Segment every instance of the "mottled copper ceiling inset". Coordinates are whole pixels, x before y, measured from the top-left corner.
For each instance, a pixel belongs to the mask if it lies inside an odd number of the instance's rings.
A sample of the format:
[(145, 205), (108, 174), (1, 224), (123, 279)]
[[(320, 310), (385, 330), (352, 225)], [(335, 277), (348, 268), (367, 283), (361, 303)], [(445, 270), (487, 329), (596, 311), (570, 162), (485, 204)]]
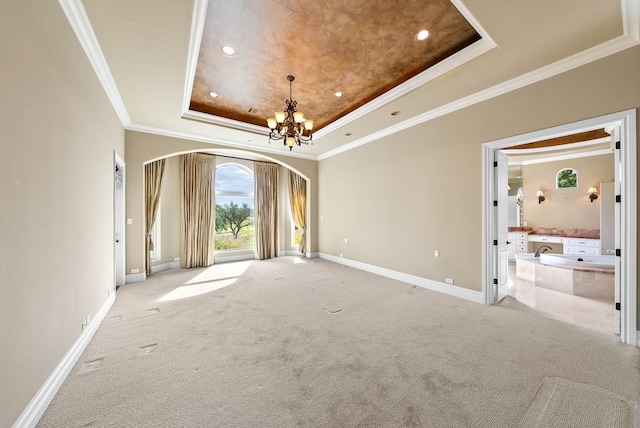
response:
[[(233, 1), (211, 0), (208, 7), (190, 105), (191, 110), (266, 127), (266, 117), (272, 117), (274, 111), (283, 109), (285, 100), (289, 98), (289, 83), (285, 76), (294, 74), (293, 98), (304, 115), (315, 120), (314, 132), (320, 129), (480, 39), (479, 35), (449, 0), (412, 0), (400, 1), (378, 0), (330, 0), (301, 2), (297, 0), (241, 0)], [(431, 33), (425, 41), (415, 41), (414, 36), (420, 29), (426, 29)], [(222, 46), (232, 46), (237, 51), (233, 57), (222, 53)], [(336, 91), (344, 92), (343, 98), (335, 98)], [(212, 91), (218, 94), (217, 99), (208, 95)]]

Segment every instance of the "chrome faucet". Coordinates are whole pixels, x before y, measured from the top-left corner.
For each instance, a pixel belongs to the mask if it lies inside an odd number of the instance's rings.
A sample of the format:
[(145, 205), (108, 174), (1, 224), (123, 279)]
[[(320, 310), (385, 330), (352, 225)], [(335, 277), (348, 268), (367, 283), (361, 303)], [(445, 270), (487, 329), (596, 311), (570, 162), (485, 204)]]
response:
[(552, 247), (546, 245), (542, 245), (536, 249), (534, 257), (540, 257), (541, 251), (540, 253), (541, 248), (543, 250), (542, 253), (544, 253), (548, 251), (548, 250), (552, 250)]

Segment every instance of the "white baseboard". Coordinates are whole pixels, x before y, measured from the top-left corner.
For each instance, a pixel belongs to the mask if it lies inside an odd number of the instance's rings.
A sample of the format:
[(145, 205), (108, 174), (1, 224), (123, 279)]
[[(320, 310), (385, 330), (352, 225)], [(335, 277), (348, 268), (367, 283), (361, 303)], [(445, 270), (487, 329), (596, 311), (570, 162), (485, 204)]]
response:
[(114, 303), (116, 298), (116, 292), (112, 292), (105, 302), (79, 337), (62, 359), (14, 424), (12, 428), (28, 428), (35, 427), (39, 420), (42, 416), (87, 346)]
[(323, 253), (319, 253), (320, 258), (340, 264), (355, 268), (376, 274), (407, 283), (431, 290), (454, 296), (477, 303), (484, 303), (482, 292), (467, 289), (412, 275), (351, 260)]
[(304, 256), (300, 251), (293, 249), (288, 250), (280, 251), (279, 257), (280, 256)]
[(221, 263), (233, 262), (238, 261), (249, 260), (253, 260), (255, 259), (255, 255), (254, 253), (250, 253), (248, 254), (242, 254), (226, 256), (216, 256), (215, 258), (215, 262), (216, 264)]
[(173, 261), (175, 262), (170, 262), (156, 265), (152, 265), (151, 269), (152, 273), (156, 273), (172, 269), (176, 269), (180, 268), (180, 261)]
[(146, 280), (146, 272), (142, 272), (144, 273), (131, 274), (127, 275), (126, 274), (125, 283), (129, 283), (142, 282)]
[(311, 253), (307, 253), (307, 257), (312, 258), (319, 258), (321, 257), (321, 253), (317, 252), (313, 252)]

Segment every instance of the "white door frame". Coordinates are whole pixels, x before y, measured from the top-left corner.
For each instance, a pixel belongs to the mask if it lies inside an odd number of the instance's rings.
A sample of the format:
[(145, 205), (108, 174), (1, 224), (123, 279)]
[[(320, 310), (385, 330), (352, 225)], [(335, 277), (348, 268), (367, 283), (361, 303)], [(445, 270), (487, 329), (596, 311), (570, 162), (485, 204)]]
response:
[(494, 163), (494, 151), (508, 147), (592, 130), (619, 126), (620, 132), (621, 183), (620, 228), (615, 232), (619, 239), (621, 254), (620, 258), (621, 292), (620, 300), (621, 322), (621, 342), (631, 345), (638, 346), (637, 315), (637, 210), (636, 137), (636, 109), (624, 111), (555, 127), (485, 143), (482, 147), (482, 211), (483, 231), (482, 235), (483, 285), (483, 299), (486, 304), (493, 304), (494, 300), (493, 280), (497, 265), (497, 255), (492, 240), (497, 239), (496, 220), (497, 211), (493, 204), (496, 199)]

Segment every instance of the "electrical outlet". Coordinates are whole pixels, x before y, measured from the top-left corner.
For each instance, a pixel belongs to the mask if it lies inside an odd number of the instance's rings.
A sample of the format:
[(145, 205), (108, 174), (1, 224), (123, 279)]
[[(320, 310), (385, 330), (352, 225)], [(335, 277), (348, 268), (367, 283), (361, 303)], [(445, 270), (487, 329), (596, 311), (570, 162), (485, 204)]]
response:
[(445, 280), (447, 284), (453, 285), (454, 283), (454, 279), (450, 278), (446, 278)]
[(180, 261), (180, 257), (175, 257), (174, 260), (176, 262)]
[(131, 273), (134, 274), (140, 273), (138, 272), (141, 271), (137, 268), (133, 268), (132, 270), (131, 268)]
[(345, 242), (346, 244), (349, 242), (348, 238), (345, 238), (344, 240), (344, 244)]
[(342, 258), (343, 257), (343, 253), (340, 253), (340, 257)]
[(439, 257), (439, 250), (434, 250), (434, 257)]

